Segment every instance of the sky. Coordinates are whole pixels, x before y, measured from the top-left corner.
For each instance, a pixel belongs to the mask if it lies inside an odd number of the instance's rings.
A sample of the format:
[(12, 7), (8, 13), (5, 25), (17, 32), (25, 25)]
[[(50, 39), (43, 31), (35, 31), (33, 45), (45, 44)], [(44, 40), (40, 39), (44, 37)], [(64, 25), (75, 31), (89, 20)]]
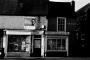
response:
[[(77, 11), (84, 6), (89, 3), (90, 3), (90, 0), (74, 0), (75, 2), (75, 11)], [(73, 0), (51, 0), (49, 1), (60, 2), (71, 2)]]

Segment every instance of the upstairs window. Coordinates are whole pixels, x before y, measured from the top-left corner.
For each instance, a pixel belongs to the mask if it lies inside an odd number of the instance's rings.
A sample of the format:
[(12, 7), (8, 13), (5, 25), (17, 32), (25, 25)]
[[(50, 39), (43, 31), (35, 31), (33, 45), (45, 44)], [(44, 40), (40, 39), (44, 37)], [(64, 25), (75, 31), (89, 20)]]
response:
[(66, 30), (66, 18), (64, 17), (57, 17), (57, 31), (65, 32)]

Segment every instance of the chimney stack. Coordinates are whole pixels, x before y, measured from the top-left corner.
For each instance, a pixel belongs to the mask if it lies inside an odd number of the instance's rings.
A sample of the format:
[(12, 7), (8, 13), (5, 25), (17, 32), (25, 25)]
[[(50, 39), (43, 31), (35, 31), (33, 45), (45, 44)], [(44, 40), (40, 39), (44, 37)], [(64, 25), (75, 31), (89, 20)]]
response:
[(75, 2), (76, 1), (72, 0), (71, 4), (73, 9), (74, 12), (75, 10)]

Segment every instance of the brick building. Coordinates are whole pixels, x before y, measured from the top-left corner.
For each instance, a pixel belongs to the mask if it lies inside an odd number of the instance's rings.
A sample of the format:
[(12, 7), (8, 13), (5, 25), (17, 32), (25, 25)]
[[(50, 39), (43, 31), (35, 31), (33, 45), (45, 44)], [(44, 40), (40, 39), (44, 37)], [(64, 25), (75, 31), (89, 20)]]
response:
[(75, 47), (74, 46), (76, 37), (75, 32), (76, 24), (75, 11), (74, 10), (75, 6), (75, 2), (74, 1), (70, 2), (51, 2), (53, 1), (49, 2), (49, 3), (48, 18), (47, 16), (48, 20), (48, 26), (46, 34), (47, 38), (47, 48), (46, 55), (49, 56), (71, 56), (72, 55), (74, 51), (73, 51)]

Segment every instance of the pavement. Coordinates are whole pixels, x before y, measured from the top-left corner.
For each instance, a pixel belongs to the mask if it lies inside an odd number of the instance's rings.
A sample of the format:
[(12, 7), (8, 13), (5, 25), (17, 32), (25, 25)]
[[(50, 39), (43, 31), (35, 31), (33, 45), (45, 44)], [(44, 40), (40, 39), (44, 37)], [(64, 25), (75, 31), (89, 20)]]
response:
[(7, 58), (1, 59), (0, 60), (90, 60), (90, 57), (44, 57), (46, 58), (40, 57), (11, 57)]

